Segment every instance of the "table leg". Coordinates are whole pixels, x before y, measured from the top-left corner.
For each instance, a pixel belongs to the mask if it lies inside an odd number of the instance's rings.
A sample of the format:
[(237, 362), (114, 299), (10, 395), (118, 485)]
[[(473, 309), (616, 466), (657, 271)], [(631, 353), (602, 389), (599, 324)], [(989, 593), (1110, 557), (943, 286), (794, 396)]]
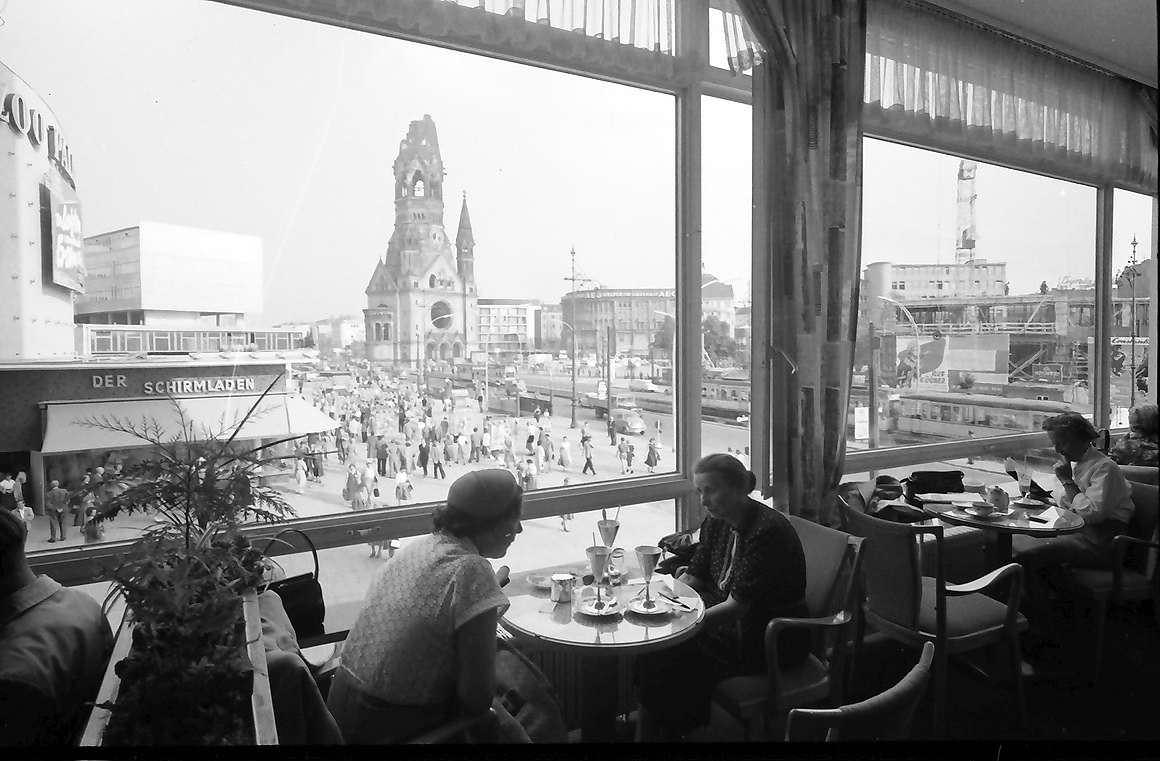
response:
[(619, 684), (616, 656), (594, 655), (585, 655), (582, 660), (581, 683), (581, 739), (585, 742), (611, 742), (615, 740), (615, 722)]
[(997, 531), (992, 533), (992, 539), (988, 544), (988, 570), (993, 570), (1011, 562), (1012, 558), (1012, 534)]

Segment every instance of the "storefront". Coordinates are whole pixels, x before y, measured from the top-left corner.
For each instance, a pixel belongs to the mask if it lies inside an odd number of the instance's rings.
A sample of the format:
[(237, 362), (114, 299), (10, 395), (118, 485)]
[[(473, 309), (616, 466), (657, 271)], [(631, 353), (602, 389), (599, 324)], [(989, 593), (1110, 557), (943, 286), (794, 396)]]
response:
[(288, 393), (287, 359), (247, 358), (200, 360), (187, 358), (85, 362), (26, 362), (0, 365), (0, 421), (0, 470), (28, 472), (30, 500), (40, 510), (47, 483), (54, 479), (73, 489), (88, 468), (109, 467), (148, 455), (149, 442), (139, 436), (147, 427), (163, 441), (202, 440), (224, 433), (228, 437), (240, 423), (236, 442), (278, 441), (332, 429), (338, 424), (302, 399)]

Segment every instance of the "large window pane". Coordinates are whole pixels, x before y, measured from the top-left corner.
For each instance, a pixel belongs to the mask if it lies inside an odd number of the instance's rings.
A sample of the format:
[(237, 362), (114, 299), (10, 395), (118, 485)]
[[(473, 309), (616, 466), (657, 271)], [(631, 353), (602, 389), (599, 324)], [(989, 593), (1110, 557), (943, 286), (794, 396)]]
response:
[[(853, 385), (847, 431), (851, 449), (977, 438), (1039, 429), (1044, 418), (1068, 409), (1091, 415), (1091, 374), (1095, 349), (1095, 192), (1093, 188), (867, 138), (865, 148), (862, 261), (864, 265)], [(879, 411), (876, 431), (870, 413), (870, 389), (875, 387)]]
[(704, 96), (702, 100), (702, 349), (702, 398), (701, 453), (734, 452), (750, 468), (750, 446), (751, 340), (751, 106)]
[(1113, 427), (1127, 426), (1127, 410), (1147, 400), (1156, 400), (1155, 377), (1149, 375), (1149, 359), (1154, 349), (1150, 340), (1155, 334), (1152, 320), (1156, 319), (1152, 301), (1156, 293), (1157, 271), (1154, 257), (1155, 203), (1153, 197), (1117, 189), (1114, 193), (1112, 272), (1112, 323), (1110, 327), (1112, 346), (1110, 369), (1111, 423)]
[[(216, 362), (214, 376), (246, 376), (246, 363), (288, 368), (287, 399), (299, 392), (326, 415), (363, 419), (349, 450), (357, 464), (379, 469), (376, 443), (429, 436), (398, 420), (399, 397), (422, 393), (434, 401), (426, 431), (437, 430), (446, 478), (404, 450), (413, 504), (443, 500), (453, 479), (472, 468), (507, 466), (533, 472), (528, 488), (574, 486), (675, 470), (670, 314), (676, 314), (675, 105), (671, 96), (429, 46), (210, 3), (94, 2), (85, 5), (53, 0), (9, 9), (0, 33), (5, 64), (46, 98), (68, 130), (89, 253), (104, 264), (94, 268), (92, 298), (111, 288), (119, 296), (84, 300), (86, 322), (120, 322), (139, 314), (142, 330), (120, 338), (122, 353), (194, 353), (149, 368), (149, 383), (200, 376), (192, 364)], [(268, 477), (302, 517), (348, 513), (345, 465), (333, 454), (320, 457), (306, 485), (295, 484), (292, 445), (269, 450)], [(91, 448), (45, 456), (42, 481), (59, 478), (75, 489), (83, 472), (146, 455)], [(494, 437), (499, 458), (464, 463), (445, 438), (478, 431)], [(140, 419), (131, 399), (148, 393), (132, 373), (98, 389), (123, 388), (120, 419)], [(291, 330), (323, 354), (317, 364), (276, 355)], [(0, 469), (31, 469), (39, 439), (0, 456)], [(372, 507), (396, 507), (395, 473), (382, 472)], [(152, 518), (120, 518), (106, 529), (105, 540), (133, 535)], [(551, 433), (543, 462), (526, 442), (543, 430)], [(47, 518), (37, 517), (34, 546), (48, 548)], [(582, 437), (591, 437), (593, 472), (586, 472)], [(65, 54), (46, 55), (42, 39), (54, 39)], [(120, 117), (107, 119), (110, 81)], [(660, 461), (648, 457), (652, 438)], [(74, 529), (65, 544), (81, 543)]]

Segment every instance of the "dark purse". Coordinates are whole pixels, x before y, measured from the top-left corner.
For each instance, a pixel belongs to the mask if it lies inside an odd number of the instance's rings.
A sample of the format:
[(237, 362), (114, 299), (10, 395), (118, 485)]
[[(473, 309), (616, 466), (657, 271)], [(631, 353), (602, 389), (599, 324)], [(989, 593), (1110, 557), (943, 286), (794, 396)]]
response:
[(285, 534), (292, 533), (300, 535), (309, 547), (314, 560), (314, 571), (271, 582), (267, 585), (267, 589), (276, 592), (279, 596), (292, 626), (299, 640), (317, 637), (324, 635), (325, 604), (322, 589), (318, 580), (319, 570), (319, 562), (316, 548), (308, 535), (297, 529), (284, 529), (267, 542), (263, 555), (267, 553), (271, 545)]
[(960, 493), (964, 492), (963, 471), (956, 470), (952, 471), (915, 471), (906, 480), (905, 495), (906, 501), (917, 507), (922, 507), (917, 495), (927, 493), (937, 493), (941, 494), (954, 493)]

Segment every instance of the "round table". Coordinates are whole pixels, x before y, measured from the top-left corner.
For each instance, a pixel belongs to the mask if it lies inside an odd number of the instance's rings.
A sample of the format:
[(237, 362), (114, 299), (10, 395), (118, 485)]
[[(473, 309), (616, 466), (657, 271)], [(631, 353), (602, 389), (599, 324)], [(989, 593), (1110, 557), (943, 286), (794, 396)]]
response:
[[(587, 572), (583, 561), (513, 575), (505, 590), (511, 605), (501, 619), (502, 625), (518, 639), (529, 644), (570, 652), (582, 658), (581, 679), (581, 736), (584, 741), (612, 741), (615, 737), (617, 656), (628, 654), (634, 655), (674, 646), (696, 634), (705, 616), (705, 607), (698, 594), (688, 586), (667, 576), (654, 575), (651, 586), (655, 599), (658, 590), (670, 588), (689, 611), (670, 604), (671, 611), (660, 615), (641, 615), (627, 609), (629, 601), (644, 589), (638, 568), (629, 567), (628, 583), (612, 588), (623, 613), (599, 617), (586, 615), (575, 610), (572, 602), (552, 603), (547, 590), (538, 589), (529, 581), (529, 577), (571, 572), (579, 577)], [(578, 580), (573, 595), (578, 597), (583, 588)]]
[(1033, 520), (1051, 506), (1047, 505), (1038, 508), (1021, 506), (1012, 501), (1010, 515), (986, 519), (973, 516), (952, 504), (927, 502), (923, 507), (924, 512), (946, 523), (979, 528), (991, 532), (992, 539), (990, 561), (993, 569), (1012, 561), (1012, 535), (1019, 534), (1040, 537), (1051, 537), (1080, 531), (1084, 525), (1084, 519), (1072, 511), (1056, 507), (1057, 518), (1044, 523)]

